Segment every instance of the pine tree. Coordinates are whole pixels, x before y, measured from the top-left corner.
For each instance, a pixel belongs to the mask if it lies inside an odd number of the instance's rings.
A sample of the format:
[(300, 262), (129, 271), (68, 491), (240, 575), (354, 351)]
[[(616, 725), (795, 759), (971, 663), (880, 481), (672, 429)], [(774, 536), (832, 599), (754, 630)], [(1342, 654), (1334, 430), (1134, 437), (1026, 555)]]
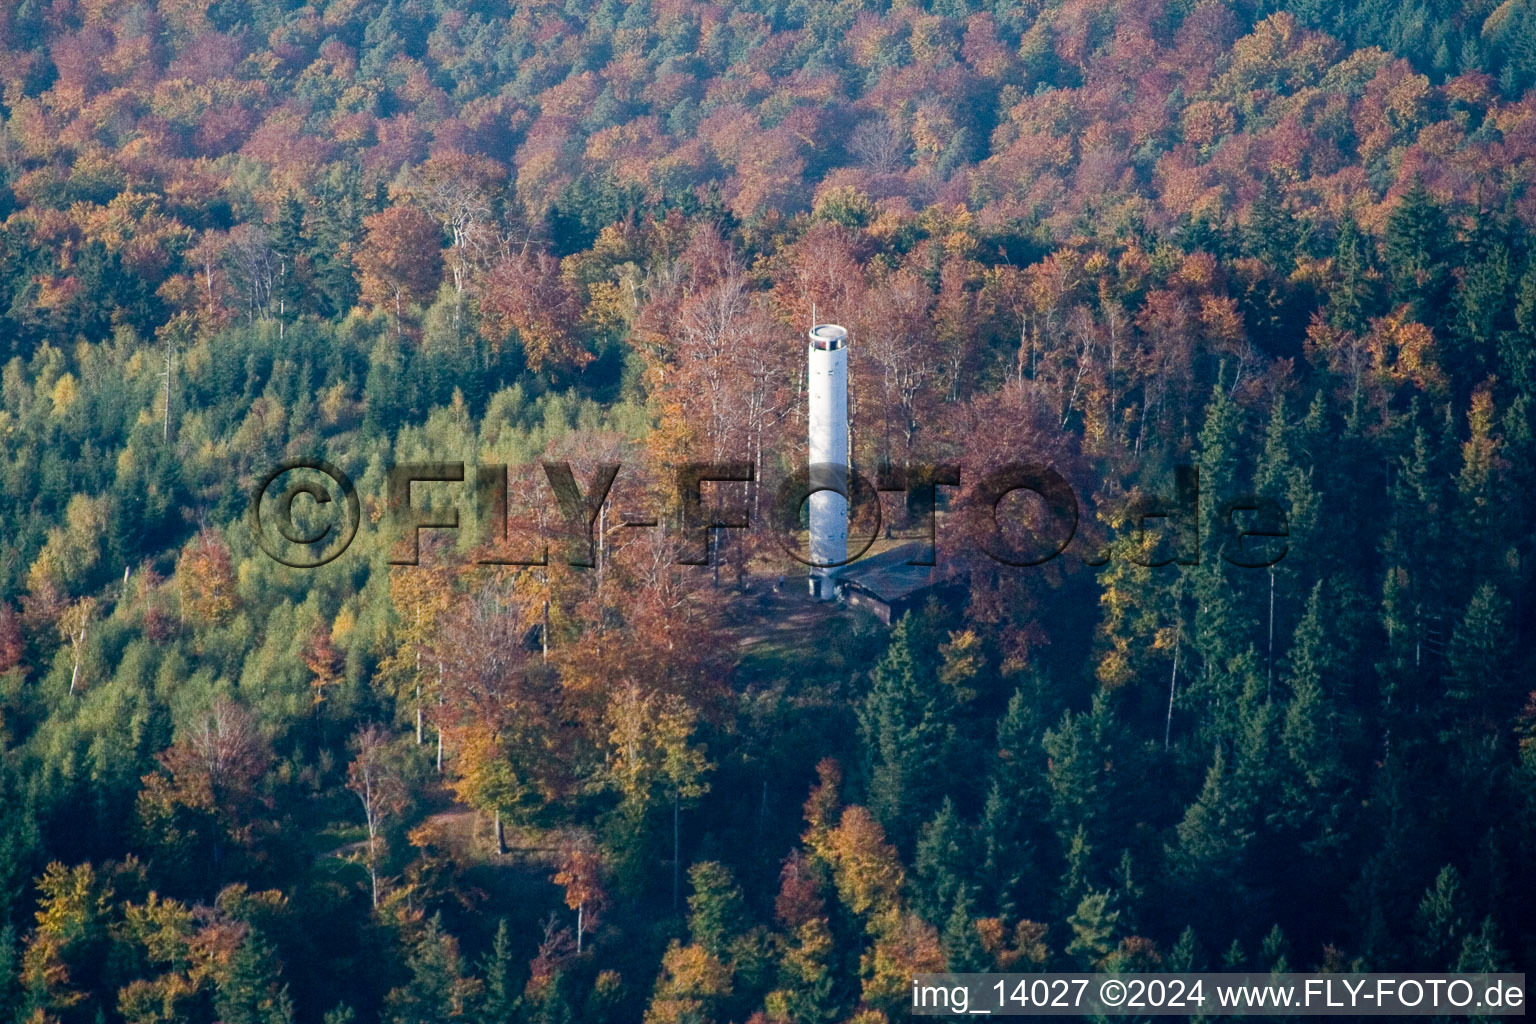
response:
[(1463, 37), (1459, 51), (1457, 63), (1457, 69), (1461, 74), (1481, 72), (1487, 65), (1483, 50), (1476, 35), (1468, 34)]
[(1500, 946), (1498, 929), (1491, 914), (1483, 919), (1477, 931), (1466, 936), (1453, 970), (1457, 972), (1474, 973), (1495, 973), (1509, 969), (1507, 955)]
[(1201, 660), (1200, 681), (1207, 688), (1217, 683), (1238, 651), (1238, 618), (1221, 556), (1231, 530), (1218, 514), (1223, 496), (1235, 493), (1239, 423), (1239, 413), (1220, 378), (1214, 388), (1199, 439), (1199, 460), (1200, 556), (1198, 564), (1182, 569), (1196, 604), (1191, 639)]
[(1247, 253), (1263, 261), (1269, 268), (1282, 277), (1290, 274), (1295, 268), (1295, 254), (1300, 238), (1296, 218), (1284, 209), (1284, 196), (1275, 175), (1267, 175), (1260, 193), (1251, 205), (1243, 233), (1244, 248)]
[(1498, 341), (1499, 363), (1498, 374), (1517, 394), (1528, 397), (1536, 396), (1536, 260), (1530, 260), (1516, 287), (1512, 327), (1500, 334)]
[(1091, 889), (1091, 882), (1093, 849), (1080, 825), (1070, 838), (1065, 851), (1065, 867), (1058, 889), (1058, 902), (1063, 910), (1076, 905)]
[(913, 904), (920, 916), (937, 926), (942, 922), (961, 893), (969, 889), (962, 874), (963, 866), (973, 862), (967, 829), (947, 796), (938, 812), (921, 830), (916, 847), (913, 878)]
[(1257, 656), (1251, 649), (1238, 661), (1243, 667), (1243, 687), (1237, 703), (1237, 730), (1234, 754), (1234, 780), (1237, 786), (1235, 798), (1239, 806), (1255, 808), (1262, 806), (1268, 797), (1278, 789), (1279, 774), (1276, 763), (1277, 713), (1275, 703), (1266, 696), (1267, 687), (1257, 668)]
[(974, 905), (967, 891), (962, 887), (957, 894), (941, 935), (941, 945), (947, 970), (956, 973), (984, 972), (993, 966), (991, 959), (982, 943), (974, 917)]
[(1170, 972), (1196, 972), (1202, 970), (1205, 964), (1205, 956), (1192, 927), (1186, 926), (1182, 931), (1166, 959), (1166, 966)]
[(1231, 913), (1239, 909), (1233, 905), (1243, 896), (1242, 870), (1248, 847), (1254, 835), (1250, 821), (1250, 810), (1242, 803), (1240, 789), (1234, 786), (1224, 753), (1217, 747), (1199, 797), (1187, 809), (1175, 831), (1177, 843), (1169, 851), (1170, 863), (1177, 878), (1192, 890), (1203, 894), (1201, 902), (1208, 907)]
[(1016, 690), (997, 726), (997, 748), (992, 777), (1019, 805), (1026, 816), (1038, 818), (1046, 806), (1046, 795), (1042, 775), (1045, 764), (1041, 743), (1043, 731), (1042, 716), (1047, 684), (1041, 679), (1032, 688), (1028, 697), (1023, 689)]
[(1072, 932), (1072, 937), (1066, 948), (1068, 955), (1076, 957), (1082, 970), (1095, 970), (1113, 950), (1118, 940), (1117, 933), (1119, 913), (1113, 908), (1111, 893), (1102, 891), (1089, 893), (1083, 896), (1067, 920)]
[(691, 940), (713, 956), (723, 961), (728, 960), (731, 941), (748, 929), (750, 920), (745, 899), (730, 870), (722, 864), (712, 861), (700, 861), (689, 868), (689, 876), (692, 892), (688, 899), (688, 926)]
[(1506, 684), (1510, 649), (1507, 633), (1508, 604), (1491, 583), (1482, 583), (1474, 594), (1460, 623), (1456, 626), (1447, 650), (1448, 672), (1447, 696), (1462, 708), (1463, 714), (1499, 721), (1512, 709), (1504, 707), (1513, 695)]
[(1067, 711), (1056, 728), (1045, 732), (1042, 745), (1048, 757), (1047, 779), (1050, 789), (1050, 818), (1064, 846), (1075, 833), (1084, 832), (1101, 809), (1098, 790), (1103, 761), (1099, 758), (1090, 730), (1088, 716)]
[(1338, 330), (1359, 333), (1364, 330), (1368, 319), (1375, 311), (1374, 292), (1370, 279), (1371, 272), (1370, 261), (1365, 241), (1352, 214), (1346, 213), (1340, 225), (1333, 258), (1335, 282), (1328, 295), (1328, 322)]
[(1253, 493), (1275, 501), (1285, 510), (1286, 539), (1271, 541), (1276, 552), (1283, 546), (1284, 556), (1268, 569), (1271, 584), (1262, 595), (1258, 615), (1265, 625), (1265, 655), (1272, 674), (1278, 650), (1272, 648), (1289, 630), (1302, 594), (1300, 581), (1316, 561), (1316, 536), (1321, 516), (1321, 498), (1312, 482), (1314, 470), (1305, 446), (1308, 433), (1304, 423), (1291, 424), (1287, 418), (1284, 400), (1277, 398), (1265, 429), (1263, 445), (1254, 471)]
[(1517, 292), (1514, 312), (1517, 329), (1527, 337), (1536, 336), (1536, 258), (1529, 262), (1521, 278)]
[(1450, 47), (1447, 39), (1442, 38), (1438, 44), (1432, 59), (1432, 64), (1436, 70), (1443, 71), (1450, 68), (1453, 62)]
[(362, 237), (362, 220), (366, 211), (356, 174), (337, 173), (319, 196), (315, 212), (310, 253), (314, 269), (314, 287), (322, 303), (321, 313), (328, 316), (341, 316), (349, 312), (357, 302), (359, 288), (353, 258)]
[(1402, 458), (1391, 488), (1392, 518), (1385, 544), (1389, 562), (1407, 571), (1407, 591), (1404, 596), (1406, 616), (1411, 628), (1416, 665), (1424, 661), (1423, 645), (1426, 639), (1427, 624), (1439, 620), (1447, 607), (1446, 579), (1454, 575), (1449, 569), (1453, 546), (1448, 543), (1446, 517), (1453, 504), (1444, 482), (1450, 447), (1436, 444), (1422, 425), (1416, 426), (1409, 452)]
[(1382, 626), (1386, 636), (1386, 649), (1384, 658), (1376, 664), (1383, 719), (1382, 732), (1383, 745), (1389, 748), (1394, 728), (1405, 719), (1404, 694), (1419, 690), (1419, 682), (1415, 677), (1416, 634), (1407, 593), (1407, 573), (1400, 568), (1389, 567), (1383, 579), (1381, 613)]
[(20, 1005), (20, 989), (18, 983), (18, 961), (15, 928), (7, 922), (0, 930), (0, 1006), (15, 1007)]
[(1283, 974), (1289, 972), (1289, 955), (1290, 945), (1286, 938), (1280, 925), (1276, 923), (1262, 941), (1260, 949), (1260, 964), (1265, 965), (1272, 974)]
[(1426, 890), (1416, 912), (1413, 932), (1419, 962), (1427, 969), (1450, 969), (1460, 953), (1463, 939), (1467, 934), (1466, 910), (1460, 875), (1453, 865), (1446, 865), (1439, 872), (1433, 885)]
[(490, 953), (482, 965), (484, 993), (480, 1006), (479, 1018), (486, 1024), (515, 1024), (518, 1019), (518, 990), (514, 977), (515, 963), (512, 950), (508, 921), (503, 917), (499, 922)]
[(1027, 821), (1020, 814), (1017, 802), (1000, 781), (994, 779), (989, 789), (983, 810), (980, 828), (982, 848), (982, 893), (995, 901), (992, 910), (999, 916), (1011, 918), (1021, 913), (1020, 898), (1028, 889), (1026, 883), (1037, 880), (1034, 845), (1028, 839)]
[(1507, 469), (1504, 475), (1515, 493), (1530, 493), (1536, 489), (1536, 424), (1532, 418), (1533, 399), (1521, 393), (1510, 402), (1503, 418), (1503, 440), (1502, 453)]
[(215, 1010), (222, 1024), (292, 1024), (293, 1012), (286, 985), (279, 985), (279, 969), (273, 948), (258, 931), (252, 930), (231, 956), (227, 970), (219, 979), (214, 1000)]
[[(1236, 491), (1238, 455), (1242, 441), (1241, 432), (1241, 411), (1229, 396), (1224, 366), (1213, 388), (1199, 436), (1199, 498), (1201, 541), (1200, 564), (1204, 565), (1219, 561), (1219, 545), (1226, 533), (1218, 512), (1223, 499)], [(1215, 551), (1206, 545), (1218, 545)]]
[(308, 290), (301, 264), (307, 264), (306, 251), (310, 245), (304, 230), (305, 203), (297, 194), (287, 193), (278, 203), (274, 218), (269, 227), (270, 244), (279, 264), (272, 292), (273, 307), (281, 318), (290, 322), (303, 312)]
[(385, 999), (385, 1024), (449, 1024), (462, 1018), (481, 991), (481, 982), (463, 973), (457, 940), (443, 928), (440, 915), (433, 915), (411, 946), (405, 962), (412, 976), (408, 983), (390, 991)]
[(1315, 466), (1322, 457), (1327, 454), (1331, 440), (1329, 408), (1328, 401), (1323, 388), (1313, 394), (1305, 414), (1297, 425), (1294, 440), (1299, 462)]
[(1483, 380), (1494, 367), (1498, 338), (1515, 326), (1512, 293), (1516, 283), (1509, 249), (1502, 241), (1494, 240), (1485, 246), (1481, 258), (1464, 268), (1454, 292), (1449, 351), (1441, 362), (1452, 376), (1467, 386)]
[(888, 650), (873, 672), (873, 687), (858, 711), (869, 774), (870, 808), (898, 846), (909, 849), (917, 825), (936, 810), (955, 739), (953, 720), (944, 689), (936, 680), (936, 641), (927, 615), (907, 614), (893, 630)]
[(1394, 305), (1408, 305), (1410, 317), (1433, 328), (1442, 324), (1449, 306), (1453, 252), (1449, 225), (1444, 211), (1417, 178), (1412, 188), (1402, 196), (1388, 220), (1384, 251)]
[(1124, 849), (1121, 854), (1120, 861), (1113, 874), (1116, 887), (1113, 892), (1114, 906), (1119, 913), (1122, 926), (1127, 932), (1138, 932), (1141, 922), (1141, 907), (1146, 895), (1146, 886), (1138, 882), (1134, 867), (1134, 860), (1130, 849)]
[(1291, 454), (1291, 429), (1287, 423), (1284, 395), (1275, 399), (1265, 429), (1263, 444), (1254, 475), (1254, 489), (1257, 494), (1271, 496), (1282, 493), (1287, 486), (1290, 474), (1294, 468), (1294, 461)]
[(1339, 770), (1337, 746), (1334, 733), (1334, 704), (1324, 689), (1324, 674), (1330, 671), (1334, 661), (1323, 604), (1323, 583), (1318, 581), (1309, 597), (1305, 613), (1297, 628), (1295, 638), (1288, 655), (1287, 683), (1292, 694), (1285, 712), (1282, 741), (1286, 753), (1295, 769), (1312, 789), (1323, 787)]
[(1279, 579), (1293, 581), (1286, 589), (1289, 594), (1295, 594), (1294, 581), (1301, 579), (1312, 569), (1323, 562), (1327, 555), (1318, 549), (1325, 536), (1322, 530), (1323, 497), (1314, 483), (1315, 467), (1293, 469), (1289, 477), (1285, 502), (1288, 507), (1287, 525), (1286, 555), (1282, 565), (1275, 567)]

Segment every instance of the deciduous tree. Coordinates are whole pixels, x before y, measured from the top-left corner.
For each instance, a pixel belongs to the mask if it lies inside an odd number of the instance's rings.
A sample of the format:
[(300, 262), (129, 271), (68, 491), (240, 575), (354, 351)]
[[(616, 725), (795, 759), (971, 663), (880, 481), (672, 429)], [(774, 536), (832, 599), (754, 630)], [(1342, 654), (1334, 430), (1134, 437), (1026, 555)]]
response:
[(597, 924), (608, 903), (608, 896), (603, 883), (605, 868), (601, 855), (590, 839), (578, 838), (563, 844), (560, 865), (554, 877), (554, 882), (564, 888), (566, 905), (577, 913), (575, 939), (577, 952), (581, 952), (583, 936)]
[(377, 307), (393, 309), (398, 329), (407, 304), (427, 301), (434, 295), (441, 277), (441, 237), (438, 226), (429, 216), (413, 206), (394, 206), (364, 219), (365, 238), (355, 257), (356, 264), (362, 275), (361, 293), (363, 300)]
[(487, 340), (496, 348), (507, 334), (516, 331), (528, 366), (532, 371), (579, 369), (594, 358), (584, 345), (580, 332), (581, 311), (572, 292), (561, 276), (559, 262), (541, 248), (528, 246), (502, 257), (488, 270), (480, 284), (480, 309), (489, 328)]
[(348, 788), (357, 796), (363, 807), (368, 835), (367, 860), (373, 906), (378, 907), (380, 892), (380, 854), (379, 845), (386, 820), (402, 811), (409, 798), (402, 769), (390, 735), (378, 725), (368, 725), (353, 737), (352, 745), (356, 755), (348, 769)]

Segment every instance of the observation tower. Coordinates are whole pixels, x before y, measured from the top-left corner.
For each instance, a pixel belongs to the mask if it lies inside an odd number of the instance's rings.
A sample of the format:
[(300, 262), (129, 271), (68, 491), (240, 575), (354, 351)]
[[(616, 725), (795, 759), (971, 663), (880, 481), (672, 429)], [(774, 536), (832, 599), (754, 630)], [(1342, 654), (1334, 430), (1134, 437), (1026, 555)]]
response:
[[(809, 543), (811, 560), (817, 567), (842, 562), (847, 559), (848, 495), (848, 332), (843, 326), (822, 323), (810, 329), (808, 352), (808, 403), (810, 486), (837, 489), (817, 491), (809, 497)], [(836, 566), (811, 568), (810, 587), (811, 596), (824, 600), (833, 600)]]

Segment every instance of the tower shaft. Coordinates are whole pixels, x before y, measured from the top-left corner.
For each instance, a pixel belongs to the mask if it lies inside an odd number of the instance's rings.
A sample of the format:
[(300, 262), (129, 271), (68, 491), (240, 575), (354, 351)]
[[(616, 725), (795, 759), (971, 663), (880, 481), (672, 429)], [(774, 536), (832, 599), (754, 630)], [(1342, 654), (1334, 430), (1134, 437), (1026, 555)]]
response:
[(848, 452), (847, 331), (838, 325), (824, 324), (811, 329), (808, 351), (808, 407), (810, 479), (812, 488), (828, 488), (814, 492), (808, 500), (810, 557), (814, 565), (810, 581), (812, 595), (824, 599), (832, 599), (836, 564), (846, 560), (848, 524)]

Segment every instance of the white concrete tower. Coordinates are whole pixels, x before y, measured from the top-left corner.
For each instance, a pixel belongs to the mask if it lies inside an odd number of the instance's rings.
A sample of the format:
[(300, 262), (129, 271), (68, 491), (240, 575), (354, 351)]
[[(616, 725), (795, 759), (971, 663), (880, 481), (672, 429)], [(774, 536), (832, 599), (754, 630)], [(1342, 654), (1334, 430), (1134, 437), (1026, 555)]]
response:
[[(809, 331), (808, 380), (809, 463), (812, 468), (811, 486), (841, 487), (843, 494), (832, 490), (817, 491), (809, 499), (809, 533), (811, 562), (821, 565), (843, 562), (847, 556), (848, 513), (847, 486), (848, 445), (848, 333), (842, 326), (821, 323)], [(812, 568), (810, 579), (811, 595), (827, 601), (833, 597), (833, 579), (837, 568)], [(834, 467), (817, 472), (817, 465)]]

